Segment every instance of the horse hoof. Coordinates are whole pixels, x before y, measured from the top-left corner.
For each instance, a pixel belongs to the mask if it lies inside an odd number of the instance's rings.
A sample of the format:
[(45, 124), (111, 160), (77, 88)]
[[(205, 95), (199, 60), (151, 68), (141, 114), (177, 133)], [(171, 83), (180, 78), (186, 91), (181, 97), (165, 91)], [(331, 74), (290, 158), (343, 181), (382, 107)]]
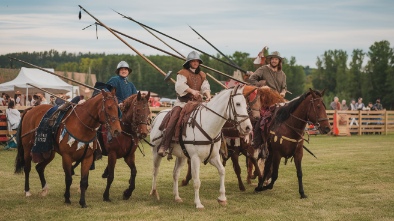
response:
[(228, 205), (227, 204), (227, 200), (225, 200), (223, 201), (218, 199), (218, 201), (219, 205), (224, 206)]
[(300, 199), (304, 199), (307, 198), (307, 195), (303, 194), (302, 193)]
[(129, 200), (131, 196), (129, 195), (130, 196), (124, 195), (123, 196), (123, 200)]
[(87, 208), (87, 207), (86, 203), (85, 205), (81, 205), (81, 208)]
[(32, 194), (31, 195), (30, 191), (26, 191), (25, 194), (26, 197), (30, 197)]
[(203, 205), (199, 205), (195, 207), (199, 210), (204, 210), (205, 209)]
[(151, 196), (155, 196), (158, 201), (160, 201), (160, 197), (157, 190), (151, 190), (150, 195)]
[(65, 202), (67, 204), (71, 204), (71, 201), (68, 199), (66, 199)]
[(256, 194), (258, 192), (260, 192), (265, 190), (263, 186), (257, 186), (255, 189)]
[(182, 184), (180, 185), (185, 186), (189, 185), (188, 184), (188, 181), (184, 180), (182, 180)]
[(176, 198), (175, 201), (177, 203), (183, 203), (183, 200), (180, 198)]
[(103, 201), (107, 202), (111, 202), (112, 201), (108, 198), (103, 198)]

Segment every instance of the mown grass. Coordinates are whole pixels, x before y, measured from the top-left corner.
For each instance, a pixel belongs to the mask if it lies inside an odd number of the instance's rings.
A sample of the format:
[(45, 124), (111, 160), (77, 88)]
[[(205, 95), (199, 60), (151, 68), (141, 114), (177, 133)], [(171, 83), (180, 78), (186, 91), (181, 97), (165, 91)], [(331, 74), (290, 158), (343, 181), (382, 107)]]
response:
[[(318, 158), (317, 160), (304, 151), (303, 169), (305, 194), (309, 195), (307, 199), (299, 199), (297, 180), (294, 163), (290, 162), (286, 165), (281, 163), (278, 180), (272, 190), (257, 194), (253, 193), (257, 180), (253, 185), (246, 185), (247, 190), (243, 193), (239, 191), (235, 175), (232, 168), (232, 163), (228, 162), (226, 169), (226, 193), (228, 200), (228, 206), (220, 207), (217, 202), (219, 185), (217, 170), (209, 165), (201, 167), (201, 182), (200, 197), (205, 208), (203, 211), (196, 210), (193, 202), (194, 194), (192, 185), (180, 188), (180, 194), (185, 203), (174, 203), (172, 192), (172, 169), (175, 162), (163, 160), (159, 178), (158, 188), (162, 201), (150, 197), (152, 164), (149, 145), (144, 147), (145, 157), (137, 150), (137, 185), (131, 199), (127, 201), (122, 200), (122, 193), (127, 186), (130, 172), (123, 160), (118, 160), (115, 177), (110, 194), (112, 202), (102, 202), (102, 195), (106, 182), (101, 176), (106, 159), (96, 162), (96, 170), (90, 172), (89, 185), (86, 197), (88, 209), (81, 209), (78, 203), (79, 197), (77, 190), (80, 177), (77, 169), (72, 188), (72, 205), (64, 205), (64, 175), (61, 165), (61, 158), (58, 154), (47, 168), (46, 175), (50, 191), (48, 196), (42, 198), (38, 194), (41, 188), (37, 173), (33, 168), (31, 175), (31, 191), (34, 195), (29, 198), (24, 197), (24, 176), (13, 174), (16, 151), (0, 151), (0, 220), (166, 220), (394, 220), (394, 135), (367, 135), (365, 136), (339, 137), (320, 136), (312, 137), (308, 146)], [(240, 156), (244, 180), (246, 177), (244, 158)], [(185, 167), (181, 176), (185, 176)]]

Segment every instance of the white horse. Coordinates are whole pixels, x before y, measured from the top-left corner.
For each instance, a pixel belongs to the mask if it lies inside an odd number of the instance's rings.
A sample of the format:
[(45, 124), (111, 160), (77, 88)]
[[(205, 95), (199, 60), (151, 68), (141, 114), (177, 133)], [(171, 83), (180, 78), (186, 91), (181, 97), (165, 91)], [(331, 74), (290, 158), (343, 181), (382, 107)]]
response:
[[(225, 174), (225, 169), (221, 163), (219, 151), (221, 142), (221, 130), (224, 124), (227, 120), (231, 120), (235, 122), (240, 133), (245, 136), (253, 129), (247, 113), (247, 105), (243, 93), (244, 86), (238, 87), (238, 86), (233, 89), (227, 89), (222, 91), (214, 97), (211, 101), (200, 106), (192, 113), (188, 121), (199, 125), (193, 127), (187, 123), (186, 136), (182, 136), (185, 148), (191, 160), (191, 165), (192, 177), (194, 182), (195, 200), (196, 208), (201, 209), (205, 207), (200, 202), (199, 191), (201, 183), (199, 176), (200, 166), (201, 162), (208, 162), (217, 168), (220, 176), (220, 187), (218, 201), (221, 205), (226, 205), (227, 201), (225, 194), (225, 188), (224, 184)], [(152, 149), (153, 157), (153, 172), (152, 189), (150, 195), (155, 196), (159, 201), (160, 199), (157, 189), (157, 177), (162, 157), (157, 155), (157, 149), (161, 141), (162, 133), (159, 129), (161, 123), (168, 110), (159, 113), (155, 119), (152, 126), (151, 136), (151, 140), (154, 146)], [(173, 142), (171, 145), (173, 155), (176, 156), (176, 160), (173, 172), (173, 191), (176, 202), (182, 202), (178, 190), (178, 181), (181, 168), (187, 160), (187, 157), (183, 151), (180, 144)]]

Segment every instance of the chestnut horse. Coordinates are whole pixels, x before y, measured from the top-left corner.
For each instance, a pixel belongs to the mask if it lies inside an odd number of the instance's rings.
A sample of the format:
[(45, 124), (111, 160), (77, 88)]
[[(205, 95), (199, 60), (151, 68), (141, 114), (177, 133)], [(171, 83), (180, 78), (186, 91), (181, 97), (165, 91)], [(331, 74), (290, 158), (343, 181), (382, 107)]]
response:
[[(265, 163), (264, 174), (262, 178), (259, 178), (259, 183), (255, 190), (257, 192), (263, 191), (268, 189), (272, 189), (274, 184), (278, 177), (278, 171), (280, 162), (282, 157), (288, 159), (294, 157), (295, 165), (297, 172), (299, 191), (301, 198), (306, 198), (303, 187), (301, 163), (303, 154), (304, 131), (307, 123), (317, 125), (319, 126), (319, 131), (323, 134), (329, 133), (331, 129), (327, 115), (325, 106), (322, 99), (324, 92), (320, 92), (310, 89), (308, 92), (276, 109), (270, 128), (265, 128), (263, 136), (265, 137), (269, 153)], [(272, 166), (272, 177), (271, 181), (267, 186), (263, 186), (264, 181), (271, 169)]]
[[(241, 191), (245, 191), (245, 187), (242, 181), (241, 174), (241, 168), (239, 164), (239, 157), (241, 153), (246, 157), (247, 169), (247, 181), (249, 185), (253, 179), (257, 176), (261, 178), (262, 174), (259, 168), (259, 161), (262, 157), (263, 147), (256, 149), (252, 148), (251, 141), (252, 138), (246, 139), (239, 138), (239, 134), (237, 130), (226, 123), (222, 130), (223, 134), (226, 139), (222, 142), (227, 142), (228, 156), (223, 156), (223, 164), (225, 167), (227, 159), (232, 158), (234, 172), (237, 176), (239, 188)], [(254, 87), (256, 90), (252, 93), (248, 90), (244, 91), (244, 95), (246, 99), (250, 110), (249, 115), (253, 126), (257, 122), (259, 122), (260, 114), (260, 109), (263, 107), (269, 107), (274, 104), (284, 102), (284, 98), (276, 91), (264, 86), (259, 88)], [(187, 185), (191, 178), (190, 169), (189, 165), (186, 177), (182, 182), (183, 186)], [(245, 88), (249, 88), (254, 86), (245, 86)], [(253, 166), (255, 170), (253, 174)], [(257, 110), (257, 116), (255, 115)]]
[[(88, 186), (88, 181), (89, 169), (93, 161), (93, 153), (97, 146), (94, 141), (96, 138), (96, 130), (101, 124), (106, 125), (112, 136), (116, 137), (119, 132), (121, 132), (121, 128), (118, 116), (118, 103), (115, 94), (115, 89), (108, 93), (102, 90), (100, 94), (88, 100), (82, 104), (72, 106), (66, 113), (57, 130), (47, 136), (53, 136), (54, 140), (53, 144), (54, 151), (51, 151), (49, 156), (45, 158), (35, 166), (39, 176), (42, 187), (41, 195), (45, 196), (48, 192), (48, 188), (44, 174), (45, 168), (53, 159), (55, 155), (55, 151), (58, 153), (62, 156), (62, 163), (65, 174), (65, 179), (66, 189), (64, 195), (65, 199), (65, 203), (70, 204), (70, 187), (72, 183), (72, 163), (76, 161), (81, 161), (81, 175), (80, 188), (81, 192), (79, 204), (83, 208), (87, 207), (85, 199), (85, 193)], [(20, 173), (24, 167), (25, 177), (25, 196), (31, 196), (29, 185), (29, 177), (32, 159), (31, 152), (35, 141), (37, 128), (47, 111), (52, 108), (52, 105), (39, 105), (25, 111), (21, 120), (20, 133), (18, 137), (18, 152), (16, 158), (15, 173)]]
[(107, 183), (103, 198), (104, 201), (111, 201), (109, 197), (109, 191), (114, 178), (114, 170), (117, 159), (123, 157), (131, 171), (128, 190), (127, 188), (123, 193), (123, 199), (125, 200), (129, 199), (135, 187), (135, 179), (137, 172), (135, 161), (135, 152), (138, 145), (139, 139), (144, 139), (148, 134), (148, 122), (150, 113), (149, 104), (150, 91), (146, 96), (142, 96), (140, 92), (130, 96), (124, 102), (124, 108), (122, 111), (121, 125), (122, 129), (122, 133), (111, 141), (104, 144), (102, 139), (99, 136), (100, 145), (105, 148), (102, 153), (108, 156), (108, 164), (102, 176), (103, 178), (107, 178)]

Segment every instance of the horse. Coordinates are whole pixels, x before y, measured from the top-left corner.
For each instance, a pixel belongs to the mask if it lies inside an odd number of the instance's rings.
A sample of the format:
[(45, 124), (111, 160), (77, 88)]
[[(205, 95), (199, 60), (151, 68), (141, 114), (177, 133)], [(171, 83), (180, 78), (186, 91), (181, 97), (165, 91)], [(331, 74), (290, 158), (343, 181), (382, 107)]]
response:
[[(269, 153), (265, 164), (263, 177), (259, 178), (259, 182), (255, 190), (257, 192), (263, 191), (268, 189), (272, 189), (274, 184), (278, 177), (278, 171), (281, 158), (284, 157), (286, 162), (291, 157), (293, 156), (297, 174), (300, 198), (308, 198), (303, 189), (301, 162), (303, 155), (304, 131), (307, 123), (317, 125), (319, 126), (319, 131), (323, 134), (330, 133), (331, 129), (326, 112), (326, 108), (323, 101), (324, 91), (320, 93), (320, 92), (309, 89), (309, 91), (287, 103), (283, 106), (277, 108), (273, 117), (270, 126), (265, 128), (263, 136), (264, 136)], [(271, 170), (272, 166), (272, 173), (271, 182), (263, 187), (263, 183), (268, 174)]]
[[(227, 201), (224, 184), (225, 170), (221, 162), (219, 153), (221, 136), (221, 130), (225, 122), (228, 120), (234, 121), (241, 136), (247, 136), (251, 130), (252, 126), (247, 111), (247, 105), (243, 94), (244, 86), (237, 86), (233, 89), (226, 89), (214, 96), (210, 102), (200, 105), (192, 112), (191, 116), (188, 120), (184, 133), (180, 135), (179, 143), (172, 143), (172, 154), (176, 156), (176, 160), (173, 172), (173, 191), (176, 202), (183, 202), (179, 195), (178, 186), (178, 182), (180, 171), (186, 160), (189, 157), (191, 161), (191, 168), (194, 185), (195, 198), (194, 202), (198, 210), (204, 208), (200, 201), (199, 192), (201, 182), (199, 177), (200, 165), (202, 161), (206, 164), (208, 162), (217, 168), (220, 176), (220, 185), (218, 201), (220, 205), (226, 205)], [(160, 112), (153, 122), (151, 137), (153, 145), (152, 151), (153, 155), (153, 171), (152, 188), (150, 194), (160, 200), (159, 194), (157, 190), (157, 177), (162, 157), (158, 156), (157, 149), (160, 143), (162, 136), (162, 132), (159, 127), (165, 115), (164, 112)]]
[[(259, 161), (262, 157), (262, 148), (254, 149), (251, 144), (251, 137), (248, 139), (239, 138), (239, 134), (238, 132), (231, 123), (226, 123), (222, 129), (223, 134), (226, 139), (222, 142), (226, 142), (228, 152), (227, 156), (222, 156), (223, 160), (222, 162), (225, 167), (227, 159), (231, 158), (234, 171), (237, 177), (239, 189), (242, 191), (246, 190), (241, 177), (241, 168), (239, 164), (239, 157), (241, 153), (246, 157), (247, 171), (247, 183), (251, 185), (251, 179), (255, 179), (256, 176), (261, 177), (262, 175), (260, 168), (260, 163)], [(284, 102), (284, 98), (276, 91), (264, 86), (259, 88), (255, 87), (251, 94), (250, 89), (244, 91), (244, 95), (246, 99), (250, 110), (249, 115), (253, 125), (260, 120), (260, 111), (261, 107), (268, 107), (278, 103)], [(188, 164), (188, 169), (187, 174), (184, 180), (182, 180), (182, 186), (186, 186), (191, 178), (190, 164)], [(244, 86), (247, 88), (254, 86)], [(253, 174), (253, 166), (255, 170)], [(245, 91), (249, 91), (246, 94)]]
[(103, 196), (103, 200), (110, 202), (109, 191), (114, 178), (114, 170), (117, 159), (123, 157), (131, 171), (129, 186), (123, 193), (123, 199), (125, 200), (129, 199), (135, 187), (135, 179), (137, 172), (135, 161), (135, 153), (139, 140), (145, 138), (148, 134), (148, 119), (150, 114), (149, 103), (150, 91), (146, 96), (142, 96), (139, 91), (138, 94), (130, 95), (124, 102), (124, 108), (122, 111), (121, 125), (122, 129), (122, 133), (110, 142), (104, 143), (102, 138), (99, 132), (99, 137), (100, 145), (106, 149), (103, 149), (103, 155), (108, 155), (108, 163), (102, 177), (107, 179), (107, 184)]
[[(70, 187), (72, 183), (72, 163), (76, 161), (81, 163), (81, 174), (80, 189), (81, 193), (79, 203), (82, 208), (86, 208), (85, 192), (88, 186), (88, 180), (89, 170), (93, 160), (93, 153), (97, 146), (94, 141), (96, 138), (96, 131), (100, 125), (106, 125), (112, 137), (116, 137), (121, 130), (118, 114), (118, 103), (116, 98), (115, 89), (110, 92), (101, 91), (101, 93), (94, 97), (79, 105), (72, 105), (65, 114), (57, 130), (52, 131), (54, 134), (48, 134), (54, 138), (53, 147), (55, 151), (50, 151), (50, 153), (35, 166), (40, 178), (42, 189), (41, 195), (46, 196), (48, 192), (48, 187), (44, 174), (45, 168), (53, 159), (57, 151), (62, 157), (62, 163), (65, 174), (65, 181), (66, 187), (64, 195), (66, 204), (71, 204), (70, 197)], [(20, 133), (18, 136), (18, 150), (16, 158), (15, 173), (21, 173), (23, 168), (25, 173), (25, 197), (31, 196), (29, 185), (29, 177), (32, 159), (31, 152), (35, 142), (37, 130), (41, 120), (53, 105), (39, 105), (25, 111), (21, 120)]]

